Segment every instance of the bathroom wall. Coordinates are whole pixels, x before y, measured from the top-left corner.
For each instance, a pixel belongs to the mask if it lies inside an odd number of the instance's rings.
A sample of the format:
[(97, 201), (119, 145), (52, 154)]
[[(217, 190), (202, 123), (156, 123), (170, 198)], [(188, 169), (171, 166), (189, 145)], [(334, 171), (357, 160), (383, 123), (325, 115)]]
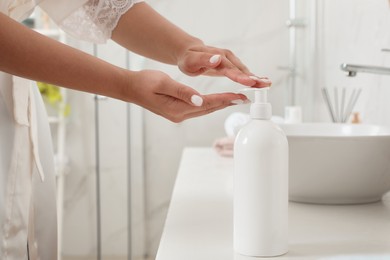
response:
[[(144, 200), (143, 154), (141, 149), (143, 144), (142, 121), (140, 108), (134, 105), (130, 106), (130, 118), (126, 115), (129, 108), (125, 102), (107, 98), (103, 98), (98, 100), (99, 108), (99, 164), (100, 168), (101, 246), (102, 259), (127, 259), (128, 251), (129, 232), (132, 233), (132, 245), (131, 252), (135, 259), (143, 259), (145, 248)], [(67, 144), (66, 151), (69, 161), (65, 183), (63, 243), (62, 254), (64, 260), (91, 259), (96, 259), (97, 253), (97, 221), (96, 170), (97, 165), (96, 154), (97, 145), (96, 140), (95, 95), (68, 90), (67, 94), (71, 112), (68, 118), (67, 127)], [(68, 38), (67, 43), (88, 53), (99, 57), (115, 65), (126, 68), (126, 51), (111, 41), (104, 45), (97, 46), (95, 53), (92, 44), (83, 42)], [(142, 60), (131, 54), (131, 68), (138, 69)], [(128, 224), (128, 207), (131, 203), (132, 207), (131, 218), (131, 230)], [(131, 202), (129, 200), (128, 188), (129, 184), (129, 166), (131, 174)], [(128, 151), (128, 138), (131, 138), (131, 152)]]
[(390, 67), (390, 52), (382, 52), (381, 49), (390, 47), (390, 10), (388, 0), (319, 0), (321, 20), (318, 25), (319, 49), (319, 80), (313, 85), (314, 91), (314, 117), (320, 121), (329, 121), (330, 119), (320, 92), (320, 88), (324, 87), (335, 88), (333, 87), (362, 88), (362, 93), (353, 111), (359, 112), (363, 123), (371, 124), (390, 125), (390, 101), (390, 77), (372, 74), (358, 73), (356, 77), (346, 77), (346, 73), (340, 70), (340, 63), (347, 63)]
[[(339, 69), (342, 62), (383, 66), (390, 66), (390, 53), (381, 52), (381, 48), (390, 48), (390, 13), (388, 0), (319, 0), (315, 1), (297, 0), (297, 17), (305, 20), (305, 27), (297, 29), (297, 84), (296, 95), (297, 105), (303, 106), (304, 121), (313, 121), (330, 122), (330, 118), (320, 91), (322, 87), (331, 87), (362, 88), (362, 94), (353, 111), (359, 112), (363, 123), (372, 124), (390, 125), (390, 76), (359, 74), (354, 78), (349, 78)], [(283, 116), (284, 105), (288, 104), (286, 96), (288, 73), (277, 68), (288, 64), (288, 32), (284, 24), (288, 17), (288, 1), (207, 1), (185, 2), (173, 1), (149, 1), (159, 11), (188, 31), (204, 39), (207, 44), (217, 45), (232, 49), (256, 74), (269, 76), (274, 82), (271, 93), (271, 100), (274, 110), (274, 114)], [(234, 111), (245, 111), (248, 107), (242, 106), (227, 109), (202, 118), (190, 120), (180, 124), (172, 124), (147, 112), (145, 114), (146, 193), (147, 238), (148, 253), (152, 256), (156, 252), (174, 181), (182, 148), (186, 146), (210, 146), (215, 138), (223, 135), (223, 122), (227, 115)], [(203, 93), (231, 90), (235, 91), (238, 87), (225, 79), (189, 78), (181, 74), (174, 68), (148, 62), (146, 66), (166, 70), (176, 79), (196, 88)]]
[[(283, 0), (247, 0), (243, 2), (218, 0), (208, 1), (185, 2), (176, 0), (162, 1), (149, 1), (149, 3), (169, 19), (187, 31), (201, 38), (208, 44), (230, 49), (257, 75), (270, 77), (274, 82), (270, 97), (276, 115), (282, 115), (287, 101), (286, 88), (288, 72), (277, 68), (288, 65), (288, 31), (285, 25), (288, 14), (288, 4)], [(138, 113), (139, 119), (138, 124), (143, 125), (144, 157), (146, 239), (136, 237), (133, 248), (135, 255), (142, 256), (142, 252), (153, 258), (157, 250), (183, 148), (187, 146), (211, 146), (215, 139), (225, 135), (223, 125), (225, 119), (231, 112), (248, 110), (248, 106), (236, 106), (199, 118), (188, 120), (179, 124), (174, 124), (147, 111)], [(73, 111), (69, 121), (68, 145), (67, 150), (70, 157), (70, 171), (66, 183), (64, 255), (76, 258), (96, 255), (96, 236), (95, 153), (94, 100), (92, 95), (69, 91), (69, 100)], [(100, 102), (101, 164), (102, 186), (102, 228), (103, 256), (109, 259), (126, 255), (126, 233), (127, 229), (126, 216), (126, 180), (125, 103), (109, 99)], [(227, 91), (238, 91), (241, 87), (227, 79), (202, 77), (193, 78), (185, 76), (172, 66), (166, 66), (148, 60), (143, 63), (145, 68), (163, 70), (176, 80), (195, 88), (202, 93), (211, 93)], [(116, 45), (110, 41), (107, 46), (98, 46), (98, 56), (119, 66), (125, 67), (124, 52)], [(69, 43), (92, 54), (92, 45), (72, 40)], [(133, 222), (133, 229), (142, 229), (142, 220), (136, 218)], [(134, 204), (141, 203), (136, 196)]]
[[(70, 157), (69, 172), (66, 179), (64, 222), (63, 256), (74, 257), (96, 256), (97, 248), (96, 197), (96, 164), (95, 151), (96, 147), (95, 134), (95, 110), (94, 95), (72, 91), (68, 91), (68, 101), (71, 107), (71, 114), (68, 121), (67, 146), (67, 153)], [(105, 260), (114, 257), (127, 255), (127, 237), (128, 233), (127, 216), (127, 187), (126, 112), (126, 104), (110, 99), (99, 100), (100, 140), (100, 168), (101, 210), (102, 252)], [(98, 50), (99, 56), (119, 66), (124, 66), (124, 51), (111, 44), (105, 47), (101, 46)], [(92, 45), (71, 41), (70, 43), (92, 54)], [(123, 58), (115, 60), (110, 60), (109, 55)]]
[[(178, 0), (162, 1), (152, 0), (148, 2), (165, 16), (188, 32), (199, 37), (207, 44), (230, 49), (257, 75), (261, 76), (265, 75), (270, 77), (274, 82), (270, 95), (275, 115), (282, 115), (287, 101), (286, 90), (286, 84), (288, 72), (279, 70), (278, 66), (288, 66), (288, 31), (285, 25), (288, 15), (288, 1), (282, 0), (256, 0), (234, 1), (218, 0), (182, 1)], [(214, 140), (225, 135), (223, 125), (224, 121), (229, 114), (235, 111), (248, 111), (248, 105), (233, 107), (202, 117), (185, 121), (179, 124), (173, 124), (149, 112), (145, 112), (145, 165), (147, 236), (147, 251), (149, 256), (154, 256), (157, 250), (178, 168), (182, 150), (185, 146), (211, 146)], [(175, 67), (162, 65), (148, 60), (145, 65), (149, 68), (160, 69), (166, 72), (175, 79), (196, 89), (202, 93), (211, 93), (229, 91), (238, 91), (241, 87), (227, 79), (203, 77), (192, 78), (182, 74)], [(208, 212), (199, 212), (200, 215)]]
[[(339, 68), (342, 62), (390, 66), (390, 53), (381, 53), (380, 48), (390, 48), (390, 12), (387, 0), (317, 0), (315, 9), (311, 0), (298, 0), (299, 14), (306, 19), (306, 27), (298, 30), (298, 53), (297, 103), (303, 107), (306, 121), (331, 121), (320, 93), (321, 87), (334, 87), (363, 88), (362, 93), (355, 110), (361, 113), (363, 122), (390, 125), (390, 102), (390, 77), (366, 74), (359, 74), (354, 78), (347, 78)], [(207, 1), (151, 0), (147, 1), (160, 12), (189, 32), (201, 38), (208, 44), (231, 49), (248, 65), (255, 74), (269, 76), (274, 82), (270, 95), (275, 114), (282, 116), (287, 100), (287, 86), (288, 72), (277, 67), (288, 65), (288, 31), (284, 23), (288, 18), (288, 0), (255, 0), (233, 1), (219, 0)], [(210, 146), (215, 139), (224, 135), (223, 122), (228, 115), (235, 111), (246, 111), (249, 106), (236, 106), (199, 118), (189, 120), (176, 125), (147, 111), (139, 112), (135, 123), (143, 126), (144, 132), (140, 139), (144, 145), (144, 158), (139, 159), (144, 166), (145, 183), (138, 179), (137, 187), (145, 187), (145, 202), (146, 238), (140, 237), (134, 240), (134, 249), (140, 257), (144, 252), (153, 258), (157, 250), (183, 148), (187, 146)], [(94, 105), (93, 96), (71, 91), (68, 96), (73, 111), (69, 119), (67, 152), (70, 158), (70, 170), (66, 182), (64, 255), (77, 257), (94, 256), (96, 251), (95, 176)], [(127, 232), (126, 161), (126, 107), (124, 103), (110, 99), (101, 102), (101, 123), (103, 220), (103, 253), (107, 256), (117, 256), (126, 255)], [(226, 79), (201, 77), (191, 78), (183, 75), (174, 66), (166, 66), (147, 60), (143, 63), (146, 68), (163, 70), (175, 79), (195, 88), (202, 93), (210, 93), (222, 91), (236, 91), (241, 87)], [(110, 41), (109, 45), (98, 47), (99, 56), (115, 64), (125, 67), (124, 51)], [(92, 54), (91, 45), (72, 41), (74, 45)], [(136, 219), (133, 227), (142, 233), (143, 225), (142, 220)], [(137, 212), (142, 211), (142, 198), (134, 198)]]

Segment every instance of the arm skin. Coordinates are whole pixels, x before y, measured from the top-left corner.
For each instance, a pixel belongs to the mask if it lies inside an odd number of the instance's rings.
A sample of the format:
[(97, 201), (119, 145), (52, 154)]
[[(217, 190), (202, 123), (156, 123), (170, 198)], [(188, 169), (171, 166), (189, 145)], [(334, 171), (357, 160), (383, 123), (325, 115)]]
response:
[[(0, 12), (0, 70), (15, 75), (33, 80), (46, 82), (81, 91), (103, 95), (139, 105), (174, 122), (180, 122), (188, 118), (204, 115), (231, 105), (235, 103), (246, 102), (246, 96), (239, 94), (229, 93), (206, 95), (201, 95), (193, 89), (175, 81), (162, 72), (146, 70), (138, 72), (126, 70), (112, 65), (99, 59), (41, 35), (14, 21)], [(221, 55), (217, 62), (212, 63), (207, 60), (206, 65), (202, 64), (206, 59), (198, 59), (205, 54), (202, 48), (210, 49), (204, 45), (199, 40), (188, 35), (164, 19), (143, 2), (132, 7), (121, 19), (120, 23), (113, 33), (113, 39), (131, 50), (160, 61), (173, 64), (177, 63), (180, 69), (188, 74), (194, 75), (209, 73), (217, 75), (226, 72), (227, 57)], [(167, 29), (172, 30), (170, 34), (165, 36), (152, 28), (156, 26), (163, 26)], [(141, 43), (150, 40), (154, 42), (159, 41), (159, 49), (154, 49), (155, 46)], [(261, 84), (248, 79), (245, 74), (247, 85)], [(237, 77), (236, 68), (234, 68), (232, 76)], [(217, 54), (223, 54), (224, 51), (217, 49)], [(201, 104), (194, 102), (196, 95)], [(132, 18), (138, 21), (135, 27)], [(130, 32), (125, 28), (133, 27)], [(143, 38), (136, 37), (139, 33)], [(138, 17), (146, 14), (146, 17)], [(130, 26), (125, 25), (131, 22)]]
[[(202, 74), (214, 76), (225, 76), (243, 85), (255, 87), (263, 87), (270, 86), (271, 82), (266, 78), (259, 78), (255, 79), (248, 77), (253, 75), (246, 67), (231, 51), (212, 47), (204, 45), (202, 41), (188, 34), (170, 22), (159, 14), (148, 5), (143, 2), (135, 5), (126, 13), (121, 18), (112, 35), (112, 39), (126, 48), (146, 57), (169, 64), (178, 65), (180, 70), (188, 75), (195, 76)], [(209, 59), (215, 55), (221, 55), (220, 59), (215, 63), (211, 63)]]
[(121, 16), (117, 26), (113, 31), (112, 35), (112, 39), (126, 48), (143, 56), (165, 63), (175, 65), (177, 64), (178, 57), (182, 55), (189, 46), (203, 44), (201, 40), (194, 37), (188, 34), (170, 22), (155, 11), (148, 4), (141, 2), (130, 8), (126, 13)]
[[(126, 72), (120, 68), (116, 67), (85, 53), (57, 42), (34, 31), (18, 23), (1, 13), (0, 14), (0, 70), (14, 75), (38, 81), (41, 81), (82, 91), (104, 95), (120, 99), (125, 99), (121, 94), (125, 91), (126, 85)], [(106, 86), (116, 86), (115, 90)]]

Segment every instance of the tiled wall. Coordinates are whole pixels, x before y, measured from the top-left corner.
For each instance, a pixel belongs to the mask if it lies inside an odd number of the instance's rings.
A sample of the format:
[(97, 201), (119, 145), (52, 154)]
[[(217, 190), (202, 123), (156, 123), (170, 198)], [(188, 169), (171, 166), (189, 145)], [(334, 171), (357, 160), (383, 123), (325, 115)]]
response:
[[(363, 88), (362, 94), (355, 109), (361, 113), (363, 122), (390, 125), (390, 77), (365, 74), (359, 74), (354, 78), (347, 78), (339, 68), (342, 62), (390, 66), (390, 53), (381, 53), (380, 48), (390, 48), (390, 12), (387, 0), (317, 0), (317, 16), (313, 17), (313, 1), (298, 0), (300, 15), (307, 20), (307, 27), (298, 31), (298, 72), (297, 101), (304, 109), (305, 120), (314, 121), (329, 121), (330, 119), (320, 92), (321, 87), (334, 87)], [(284, 107), (287, 103), (287, 72), (277, 68), (288, 65), (288, 31), (284, 22), (288, 19), (288, 0), (247, 0), (241, 1), (211, 0), (186, 1), (172, 0), (168, 1), (150, 0), (149, 3), (164, 15), (187, 31), (201, 38), (208, 44), (232, 49), (255, 74), (269, 76), (274, 82), (270, 95), (275, 115), (283, 115)], [(150, 257), (156, 253), (171, 195), (183, 146), (210, 146), (214, 139), (224, 135), (223, 122), (228, 115), (235, 111), (247, 111), (248, 106), (238, 106), (178, 124), (171, 123), (149, 112), (144, 113), (146, 224), (146, 251)], [(90, 95), (70, 94), (74, 116), (70, 119), (68, 151), (70, 155), (72, 171), (67, 179), (66, 194), (64, 252), (69, 255), (89, 256), (96, 253), (96, 234), (94, 184), (94, 142), (93, 99)], [(109, 196), (104, 202), (104, 252), (108, 254), (126, 254), (126, 220), (124, 216), (126, 204), (125, 187), (126, 175), (123, 138), (125, 134), (125, 108), (122, 103), (110, 100), (102, 105), (103, 164), (102, 193)], [(191, 78), (183, 75), (174, 66), (165, 66), (148, 60), (145, 65), (149, 69), (161, 69), (177, 80), (194, 88), (203, 93), (238, 90), (240, 87), (226, 79), (201, 77)], [(99, 52), (102, 57), (120, 66), (124, 66), (123, 53), (111, 44), (110, 47), (99, 47)], [(112, 151), (116, 151), (119, 157), (113, 157)], [(135, 248), (143, 248), (137, 244)]]
[(321, 80), (317, 86), (313, 86), (316, 90), (314, 99), (316, 106), (315, 112), (317, 117), (322, 120), (330, 120), (329, 116), (323, 105), (323, 100), (320, 94), (320, 87), (332, 87), (362, 88), (362, 94), (356, 105), (355, 111), (361, 113), (362, 123), (390, 125), (390, 104), (388, 101), (390, 98), (390, 76), (385, 76), (361, 73), (358, 73), (356, 77), (346, 77), (346, 73), (340, 70), (340, 63), (347, 63), (390, 67), (390, 52), (381, 52), (381, 48), (390, 48), (390, 9), (388, 1), (384, 0), (344, 0), (340, 1), (334, 0), (321, 0), (320, 3), (323, 10), (323, 17), (319, 31), (321, 35), (320, 58), (320, 74)]
[[(363, 123), (373, 124), (390, 125), (390, 76), (359, 74), (354, 78), (348, 78), (340, 69), (340, 64), (344, 62), (382, 66), (390, 66), (390, 53), (381, 52), (381, 48), (390, 48), (390, 10), (388, 0), (326, 0), (310, 1), (298, 0), (298, 18), (303, 18), (306, 22), (306, 27), (297, 31), (297, 57), (298, 61), (297, 90), (297, 101), (304, 109), (304, 120), (309, 121), (320, 121), (331, 122), (320, 92), (321, 87), (335, 87), (362, 88), (362, 93), (354, 111), (359, 112)], [(274, 110), (274, 114), (283, 116), (283, 109), (286, 104), (287, 73), (277, 68), (288, 63), (288, 34), (285, 24), (288, 14), (288, 1), (260, 1), (198, 1), (194, 2), (172, 1), (157, 1), (151, 2), (159, 11), (187, 30), (205, 40), (208, 44), (221, 46), (232, 49), (256, 74), (269, 76), (274, 82), (271, 93), (271, 100)], [(146, 158), (147, 162), (146, 166), (148, 234), (148, 247), (151, 255), (157, 248), (179, 161), (181, 150), (184, 146), (209, 146), (216, 137), (223, 135), (223, 122), (227, 115), (233, 111), (245, 111), (248, 107), (236, 107), (201, 118), (174, 125), (146, 112)], [(172, 68), (168, 68), (171, 75), (176, 79), (192, 86), (205, 93), (223, 90), (236, 90), (237, 86), (223, 79), (210, 79), (206, 78), (192, 79), (185, 77)], [(166, 68), (150, 63), (155, 68)]]
[[(283, 115), (283, 109), (286, 103), (286, 84), (287, 72), (279, 70), (278, 66), (288, 66), (288, 31), (285, 25), (288, 15), (288, 0), (256, 0), (234, 1), (218, 0), (182, 1), (178, 0), (164, 1), (149, 1), (158, 11), (185, 30), (200, 38), (207, 44), (230, 49), (258, 76), (268, 75), (274, 82), (270, 96), (275, 114)], [(223, 125), (227, 116), (234, 111), (248, 111), (249, 105), (229, 108), (200, 118), (189, 120), (179, 124), (173, 124), (148, 112), (145, 115), (145, 163), (146, 190), (147, 244), (148, 254), (155, 255), (159, 242), (178, 168), (182, 149), (186, 146), (211, 146), (215, 139), (225, 135)], [(166, 71), (175, 79), (196, 89), (202, 93), (211, 93), (227, 91), (237, 91), (242, 87), (224, 78), (197, 77), (193, 78), (185, 76), (174, 67), (161, 65), (149, 60), (145, 66)], [(199, 212), (200, 215), (208, 212)]]

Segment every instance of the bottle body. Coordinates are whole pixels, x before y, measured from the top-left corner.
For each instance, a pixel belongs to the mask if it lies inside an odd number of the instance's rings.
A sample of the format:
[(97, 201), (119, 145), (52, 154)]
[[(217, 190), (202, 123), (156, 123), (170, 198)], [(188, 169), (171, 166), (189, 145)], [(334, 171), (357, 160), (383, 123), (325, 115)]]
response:
[(236, 138), (234, 148), (234, 161), (235, 165), (234, 178), (234, 248), (236, 252), (243, 255), (265, 257), (276, 256), (284, 254), (288, 251), (288, 144), (286, 136), (280, 128), (269, 120), (253, 120), (241, 129)]

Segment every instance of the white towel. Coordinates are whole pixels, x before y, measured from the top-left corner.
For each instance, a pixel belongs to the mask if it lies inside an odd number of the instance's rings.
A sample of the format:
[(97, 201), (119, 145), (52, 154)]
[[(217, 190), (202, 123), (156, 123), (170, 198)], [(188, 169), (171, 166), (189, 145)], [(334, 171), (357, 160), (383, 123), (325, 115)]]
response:
[(222, 156), (227, 157), (233, 157), (234, 149), (234, 137), (221, 137), (223, 138), (219, 138), (214, 142), (213, 147), (217, 152), (219, 154)]

